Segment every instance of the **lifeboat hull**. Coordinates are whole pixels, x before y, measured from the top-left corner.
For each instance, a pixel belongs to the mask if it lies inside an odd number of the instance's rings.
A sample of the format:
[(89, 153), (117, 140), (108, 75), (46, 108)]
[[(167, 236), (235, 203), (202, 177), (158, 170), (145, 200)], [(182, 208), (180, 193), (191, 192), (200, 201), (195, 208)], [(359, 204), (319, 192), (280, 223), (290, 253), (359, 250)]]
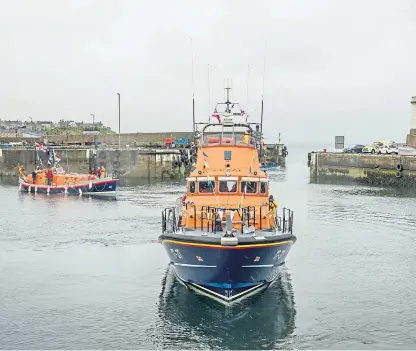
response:
[(295, 241), (296, 237), (292, 235), (282, 235), (267, 239), (262, 243), (251, 237), (243, 243), (236, 246), (222, 246), (219, 238), (207, 238), (203, 241), (182, 240), (176, 236), (164, 234), (159, 238), (168, 254), (176, 276), (186, 285), (194, 290), (210, 295), (222, 301), (231, 302), (258, 291), (265, 289), (276, 279), (279, 274), (281, 266)]
[(51, 195), (56, 194), (81, 195), (89, 195), (93, 194), (106, 195), (115, 195), (117, 187), (117, 179), (100, 179), (98, 180), (93, 180), (88, 183), (77, 184), (64, 186), (53, 186), (32, 184), (23, 182), (19, 184), (19, 187), (22, 192), (38, 193)]

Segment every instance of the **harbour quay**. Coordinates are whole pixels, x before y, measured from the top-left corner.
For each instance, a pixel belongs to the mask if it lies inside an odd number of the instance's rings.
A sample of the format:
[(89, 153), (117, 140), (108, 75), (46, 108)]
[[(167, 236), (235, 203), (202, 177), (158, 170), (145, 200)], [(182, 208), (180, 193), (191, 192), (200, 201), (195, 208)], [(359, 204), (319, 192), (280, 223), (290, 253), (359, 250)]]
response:
[(308, 153), (308, 158), (307, 162), (310, 173), (310, 183), (317, 183), (351, 182), (372, 185), (387, 185), (403, 187), (416, 187), (416, 97), (411, 98), (412, 113), (410, 131), (406, 138), (406, 143), (402, 145), (389, 142), (383, 145), (383, 142), (375, 142), (372, 146), (356, 145), (350, 146), (344, 149), (340, 148), (333, 150), (313, 151)]
[[(161, 132), (159, 133), (135, 133), (95, 135), (73, 135), (66, 133), (59, 135), (32, 136), (15, 133), (5, 136), (0, 136), (0, 177), (17, 177), (17, 170), (19, 166), (23, 166), (26, 172), (30, 174), (36, 166), (46, 166), (48, 161), (47, 153), (35, 152), (35, 143), (53, 148), (60, 159), (60, 165), (69, 173), (88, 173), (98, 167), (104, 167), (107, 173), (119, 178), (167, 179), (181, 180), (187, 177), (196, 161), (196, 154), (193, 132)], [(275, 144), (271, 143), (265, 145), (264, 158), (267, 163), (284, 167), (288, 149), (281, 142)], [(41, 157), (41, 165), (37, 162), (36, 157)]]
[[(189, 140), (190, 132), (181, 133), (177, 133), (140, 133), (116, 134), (100, 136), (96, 136), (96, 140), (99, 140), (99, 144), (94, 145), (90, 136), (81, 135), (57, 136), (48, 136), (47, 139), (41, 138), (29, 138), (15, 137), (10, 140), (3, 139), (0, 151), (0, 177), (17, 177), (17, 168), (22, 165), (27, 173), (32, 172), (35, 167), (41, 164), (46, 167), (48, 160), (47, 152), (35, 152), (35, 143), (40, 143), (52, 147), (60, 160), (60, 165), (69, 173), (88, 173), (98, 167), (105, 167), (107, 173), (116, 177), (127, 178), (172, 179), (181, 179), (185, 177), (193, 162), (191, 145), (173, 145), (176, 140)], [(38, 161), (36, 154), (40, 157)]]
[(363, 184), (405, 186), (416, 187), (416, 156), (377, 155), (333, 153), (319, 152), (313, 152), (308, 154), (308, 160), (310, 171), (310, 183), (321, 183), (337, 181), (340, 182), (354, 182)]

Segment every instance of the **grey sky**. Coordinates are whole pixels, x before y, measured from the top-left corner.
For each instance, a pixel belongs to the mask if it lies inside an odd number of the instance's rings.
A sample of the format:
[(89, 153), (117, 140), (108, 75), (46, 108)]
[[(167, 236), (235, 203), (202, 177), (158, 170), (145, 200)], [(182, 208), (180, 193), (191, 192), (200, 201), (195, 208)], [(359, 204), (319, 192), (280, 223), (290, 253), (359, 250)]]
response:
[(267, 39), (264, 125), (266, 137), (277, 140), (277, 133), (281, 131), (284, 141), (326, 141), (331, 145), (335, 135), (346, 135), (346, 144), (384, 139), (404, 141), (410, 125), (410, 97), (416, 94), (416, 48), (414, 37), (416, 33), (416, 2), (401, 0), (264, 1), (226, 0), (195, 1), (85, 0), (74, 1), (52, 0), (0, 0), (0, 41), (1, 45), (0, 68), (0, 118), (57, 120), (61, 119), (88, 120), (91, 113), (114, 129), (118, 130), (117, 91), (122, 95), (122, 132), (192, 130), (192, 113), (191, 36), (195, 55), (195, 91), (197, 119), (206, 121), (208, 112), (208, 64), (211, 64), (211, 104), (223, 99), (223, 79), (229, 77), (233, 79), (233, 98), (246, 105), (247, 65), (251, 66), (250, 72), (248, 109), (254, 117), (260, 113), (264, 44)]

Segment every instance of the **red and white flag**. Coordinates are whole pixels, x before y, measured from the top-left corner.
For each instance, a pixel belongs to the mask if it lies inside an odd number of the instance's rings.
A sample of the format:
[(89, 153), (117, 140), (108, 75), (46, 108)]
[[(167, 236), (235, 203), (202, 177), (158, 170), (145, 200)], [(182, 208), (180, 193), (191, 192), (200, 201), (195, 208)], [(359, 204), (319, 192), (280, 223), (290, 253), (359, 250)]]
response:
[(244, 115), (245, 117), (246, 113), (243, 109), (240, 109), (240, 111), (243, 117)]
[(41, 151), (45, 152), (47, 151), (47, 147), (36, 142), (35, 143), (36, 149), (37, 151)]
[(212, 114), (212, 117), (217, 119), (219, 124), (220, 123), (221, 123), (220, 113), (219, 115), (219, 113), (216, 113)]

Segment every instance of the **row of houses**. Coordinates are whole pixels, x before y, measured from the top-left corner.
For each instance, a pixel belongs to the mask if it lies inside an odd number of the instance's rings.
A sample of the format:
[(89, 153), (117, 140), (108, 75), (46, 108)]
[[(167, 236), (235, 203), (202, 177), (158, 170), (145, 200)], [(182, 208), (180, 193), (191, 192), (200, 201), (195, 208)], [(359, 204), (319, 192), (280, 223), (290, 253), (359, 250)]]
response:
[(25, 133), (31, 134), (34, 133), (38, 135), (44, 135), (47, 130), (54, 127), (69, 128), (79, 128), (85, 131), (90, 131), (106, 129), (110, 130), (110, 128), (104, 126), (102, 122), (89, 123), (70, 121), (60, 120), (59, 122), (47, 121), (33, 121), (31, 118), (29, 121), (15, 120), (4, 120), (0, 119), (0, 134), (13, 134), (13, 136), (19, 135), (20, 136)]

